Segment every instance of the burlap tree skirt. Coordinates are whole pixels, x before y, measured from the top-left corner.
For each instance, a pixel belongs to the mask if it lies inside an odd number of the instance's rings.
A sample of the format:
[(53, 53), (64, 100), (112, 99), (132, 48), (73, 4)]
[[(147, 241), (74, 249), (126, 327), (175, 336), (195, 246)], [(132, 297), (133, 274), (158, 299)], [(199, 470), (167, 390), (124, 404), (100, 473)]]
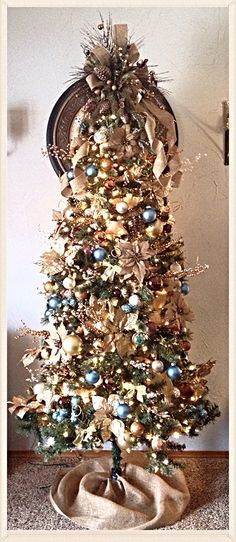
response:
[(106, 457), (83, 460), (77, 467), (70, 469), (64, 469), (59, 472), (50, 490), (50, 499), (56, 511), (83, 527), (93, 530), (125, 530), (142, 529), (146, 530), (159, 528), (172, 524), (179, 520), (188, 503), (190, 498), (184, 475), (180, 469), (176, 469), (174, 475), (168, 477), (161, 475), (151, 474), (140, 466), (132, 463), (124, 463), (121, 476), (119, 476), (117, 481), (110, 479), (111, 467), (111, 459)]

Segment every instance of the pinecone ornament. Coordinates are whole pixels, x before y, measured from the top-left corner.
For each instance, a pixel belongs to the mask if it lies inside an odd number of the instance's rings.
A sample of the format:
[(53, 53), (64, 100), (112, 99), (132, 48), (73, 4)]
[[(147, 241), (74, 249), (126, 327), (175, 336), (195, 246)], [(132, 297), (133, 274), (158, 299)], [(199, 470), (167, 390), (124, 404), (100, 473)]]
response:
[(111, 71), (109, 67), (105, 66), (94, 67), (94, 73), (97, 77), (100, 80), (105, 82), (111, 78)]
[(139, 231), (143, 229), (144, 227), (143, 218), (138, 215), (134, 216), (132, 216), (125, 225), (125, 227), (128, 231), (130, 235), (137, 235), (137, 231)]
[(84, 112), (87, 113), (93, 112), (96, 108), (97, 104), (95, 100), (91, 98), (85, 103), (85, 105), (83, 107)]
[(104, 114), (108, 113), (108, 112), (111, 108), (111, 104), (109, 100), (104, 100), (100, 102), (98, 109), (99, 114)]

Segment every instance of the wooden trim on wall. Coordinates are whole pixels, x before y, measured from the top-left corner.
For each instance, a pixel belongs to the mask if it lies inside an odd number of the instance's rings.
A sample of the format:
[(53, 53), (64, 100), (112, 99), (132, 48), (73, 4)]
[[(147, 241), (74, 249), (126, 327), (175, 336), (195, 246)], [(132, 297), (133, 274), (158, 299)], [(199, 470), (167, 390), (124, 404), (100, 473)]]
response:
[[(192, 458), (205, 458), (209, 459), (213, 458), (217, 458), (221, 459), (230, 457), (228, 451), (215, 451), (193, 450), (186, 450), (182, 451), (173, 451), (169, 453), (173, 457), (182, 457), (183, 459)], [(40, 455), (31, 450), (9, 450), (8, 453), (8, 459), (21, 458), (27, 460), (25, 461), (35, 459), (43, 461), (43, 456)], [(98, 454), (107, 455), (111, 453), (108, 451), (104, 451), (98, 452), (88, 451), (84, 452), (80, 451), (73, 451), (71, 452), (66, 452), (56, 457), (56, 459), (66, 457), (70, 457), (74, 458), (82, 456), (93, 457), (98, 457)], [(136, 453), (142, 453), (141, 451)]]

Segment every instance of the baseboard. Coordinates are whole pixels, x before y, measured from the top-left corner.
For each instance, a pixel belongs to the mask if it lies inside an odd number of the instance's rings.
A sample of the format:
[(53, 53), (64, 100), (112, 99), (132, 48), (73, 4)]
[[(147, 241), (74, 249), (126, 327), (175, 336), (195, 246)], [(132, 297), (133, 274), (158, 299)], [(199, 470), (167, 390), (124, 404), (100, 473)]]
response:
[[(221, 451), (216, 450), (212, 451), (198, 450), (186, 450), (182, 451), (173, 451), (169, 453), (173, 457), (192, 458), (206, 458), (210, 459), (213, 458), (217, 458), (221, 459), (230, 457), (228, 451)], [(8, 450), (8, 457), (9, 459), (17, 457), (22, 459), (29, 460), (35, 459), (43, 461), (43, 457), (31, 450)], [(78, 455), (87, 456), (97, 456), (99, 452), (88, 451), (84, 452), (78, 451), (74, 451), (70, 452), (66, 452), (60, 455), (60, 457), (78, 457)], [(101, 455), (108, 455), (111, 453), (108, 451), (101, 451)], [(140, 451), (136, 453), (141, 453)]]

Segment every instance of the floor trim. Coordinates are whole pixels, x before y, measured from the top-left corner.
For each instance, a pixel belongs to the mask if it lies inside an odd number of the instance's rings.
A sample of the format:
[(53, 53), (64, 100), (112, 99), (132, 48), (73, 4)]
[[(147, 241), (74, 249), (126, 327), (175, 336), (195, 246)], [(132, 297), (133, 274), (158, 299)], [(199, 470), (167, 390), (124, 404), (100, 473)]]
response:
[[(215, 451), (193, 450), (185, 450), (183, 451), (173, 451), (169, 454), (174, 457), (191, 458), (209, 458), (207, 459), (216, 458), (229, 458), (229, 451)], [(9, 450), (8, 453), (8, 458), (10, 459), (15, 457), (29, 459), (39, 459), (43, 460), (43, 456), (40, 455), (31, 450)], [(66, 452), (60, 455), (60, 457), (77, 457), (80, 455), (93, 456), (93, 455), (97, 456), (99, 452), (88, 451), (84, 452), (76, 451)], [(105, 455), (109, 455), (111, 453), (108, 451), (101, 452)]]

